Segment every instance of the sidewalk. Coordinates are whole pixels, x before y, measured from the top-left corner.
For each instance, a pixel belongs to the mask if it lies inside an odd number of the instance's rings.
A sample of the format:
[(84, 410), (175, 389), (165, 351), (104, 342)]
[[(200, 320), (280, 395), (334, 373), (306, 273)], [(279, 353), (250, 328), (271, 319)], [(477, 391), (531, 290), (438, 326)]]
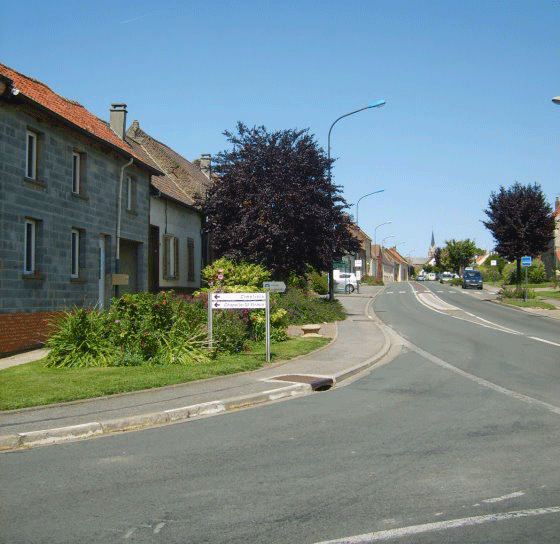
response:
[[(382, 287), (360, 286), (360, 293), (337, 296), (349, 315), (347, 319), (337, 324), (333, 342), (320, 350), (290, 361), (277, 363), (257, 371), (226, 376), (163, 388), (37, 408), (0, 413), (0, 450), (10, 450), (108, 434), (113, 432), (133, 430), (207, 416), (264, 403), (298, 396), (332, 387), (377, 363), (386, 355), (390, 347), (390, 340), (367, 312), (371, 303)], [(8, 358), (4, 364), (19, 364), (30, 361), (34, 352)]]

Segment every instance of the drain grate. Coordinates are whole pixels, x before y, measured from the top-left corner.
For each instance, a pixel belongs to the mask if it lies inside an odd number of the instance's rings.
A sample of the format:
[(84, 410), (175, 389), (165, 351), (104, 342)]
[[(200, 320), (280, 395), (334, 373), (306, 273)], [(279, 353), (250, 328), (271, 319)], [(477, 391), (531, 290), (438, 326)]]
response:
[(272, 378), (278, 380), (310, 384), (314, 391), (324, 391), (330, 389), (334, 385), (334, 381), (332, 378), (312, 376), (306, 375), (285, 375)]

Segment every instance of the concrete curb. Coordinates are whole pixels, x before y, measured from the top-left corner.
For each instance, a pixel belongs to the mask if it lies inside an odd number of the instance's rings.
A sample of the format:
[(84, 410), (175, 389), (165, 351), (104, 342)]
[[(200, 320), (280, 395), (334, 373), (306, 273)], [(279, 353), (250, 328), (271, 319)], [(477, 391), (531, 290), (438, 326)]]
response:
[(83, 439), (120, 432), (131, 431), (215, 415), (261, 404), (295, 397), (310, 393), (312, 389), (309, 384), (295, 384), (259, 393), (219, 400), (152, 413), (98, 422), (94, 422), (52, 429), (25, 432), (0, 436), (0, 451), (7, 451), (22, 448), (28, 448), (74, 440)]

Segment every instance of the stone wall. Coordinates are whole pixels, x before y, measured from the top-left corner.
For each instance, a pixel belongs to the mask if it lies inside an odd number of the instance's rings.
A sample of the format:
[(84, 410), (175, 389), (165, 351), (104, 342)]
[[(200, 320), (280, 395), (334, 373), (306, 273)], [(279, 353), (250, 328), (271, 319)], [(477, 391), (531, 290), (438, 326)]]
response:
[[(128, 160), (103, 144), (27, 105), (0, 103), (0, 314), (10, 314), (10, 318), (3, 317), (3, 325), (18, 324), (13, 330), (14, 338), (22, 322), (13, 315), (45, 314), (80, 306), (92, 307), (98, 304), (100, 291), (100, 236), (107, 248), (104, 278), (108, 281), (114, 271), (118, 189), (121, 168)], [(123, 197), (121, 237), (137, 246), (137, 291), (147, 291), (147, 251), (149, 224), (149, 172), (133, 165), (125, 171), (133, 180), (133, 204), (128, 210)], [(26, 141), (28, 129), (38, 136), (37, 179), (26, 178)], [(35, 265), (32, 271), (25, 273), (26, 220), (35, 224)], [(79, 275), (72, 277), (72, 229), (79, 233)], [(81, 171), (80, 192), (72, 192), (73, 153), (80, 154)], [(37, 341), (30, 336), (30, 344)]]

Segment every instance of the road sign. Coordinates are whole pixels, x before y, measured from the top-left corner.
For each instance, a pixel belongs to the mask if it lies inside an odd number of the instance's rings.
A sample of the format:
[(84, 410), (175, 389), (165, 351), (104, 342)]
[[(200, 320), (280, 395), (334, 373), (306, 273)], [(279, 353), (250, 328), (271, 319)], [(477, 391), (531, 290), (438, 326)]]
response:
[(362, 266), (362, 261), (361, 259), (359, 260), (355, 260), (354, 264), (356, 268), (361, 268)]
[(266, 362), (270, 362), (270, 296), (269, 292), (247, 293), (230, 293), (212, 292), (209, 295), (208, 314), (208, 344), (210, 349), (212, 349), (213, 337), (213, 310), (242, 309), (265, 309), (265, 328)]
[(212, 300), (212, 309), (262, 309), (266, 308), (266, 300), (220, 300), (216, 301)]
[(524, 267), (531, 267), (532, 263), (532, 257), (530, 256), (523, 256), (521, 259), (521, 266)]
[(211, 293), (211, 307), (214, 309), (255, 309), (266, 308), (266, 293)]
[(286, 284), (282, 281), (264, 281), (263, 284), (263, 288), (268, 290), (272, 292), (285, 292), (286, 288)]

